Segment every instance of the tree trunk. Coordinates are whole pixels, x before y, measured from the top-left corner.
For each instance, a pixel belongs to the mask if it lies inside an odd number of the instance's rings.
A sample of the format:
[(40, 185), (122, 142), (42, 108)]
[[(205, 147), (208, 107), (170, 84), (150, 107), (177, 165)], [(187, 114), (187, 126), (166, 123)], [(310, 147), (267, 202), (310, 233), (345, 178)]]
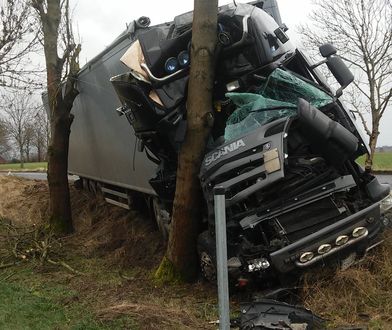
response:
[(217, 39), (217, 14), (218, 0), (194, 0), (194, 17), (192, 31), (191, 68), (188, 93), (187, 114), (187, 134), (179, 155), (177, 173), (176, 190), (173, 208), (171, 229), (166, 256), (162, 262), (156, 274), (157, 278), (164, 281), (179, 279), (188, 281), (193, 280), (197, 272), (197, 254), (196, 245), (200, 219), (201, 191), (198, 176), (205, 149), (206, 142), (213, 122), (212, 112), (212, 98), (214, 75), (214, 57)]
[[(48, 181), (50, 198), (49, 203), (49, 219), (52, 229), (58, 234), (66, 234), (72, 232), (73, 228), (68, 181), (68, 153), (70, 129), (73, 117), (70, 113), (73, 102), (78, 93), (75, 88), (76, 75), (79, 69), (78, 60), (80, 45), (76, 46), (72, 37), (69, 14), (69, 2), (57, 0), (31, 0), (32, 5), (37, 11), (42, 26), (47, 77), (48, 96), (50, 111), (50, 119), (51, 139), (47, 154), (48, 160)], [(66, 50), (60, 59), (58, 52), (60, 38), (66, 38)], [(64, 66), (69, 63), (67, 79), (64, 83), (61, 78)], [(60, 31), (60, 21), (65, 20), (64, 31)]]
[(73, 231), (69, 189), (68, 188), (68, 153), (70, 129), (72, 120), (63, 104), (55, 109), (62, 114), (56, 116), (52, 122), (52, 139), (48, 151), (48, 181), (50, 196), (50, 222), (51, 226), (56, 233), (66, 234)]
[(28, 143), (26, 146), (26, 162), (29, 163), (30, 161), (30, 147)]
[(379, 134), (378, 126), (374, 126), (372, 132), (372, 133), (369, 139), (370, 154), (366, 155), (365, 166), (366, 171), (371, 172), (373, 168), (373, 162), (374, 156), (376, 149)]
[(19, 146), (20, 160), (20, 168), (23, 169), (24, 167), (24, 153), (23, 146)]
[(38, 142), (37, 147), (37, 161), (40, 162), (42, 161), (42, 149), (41, 145), (42, 146), (41, 142)]

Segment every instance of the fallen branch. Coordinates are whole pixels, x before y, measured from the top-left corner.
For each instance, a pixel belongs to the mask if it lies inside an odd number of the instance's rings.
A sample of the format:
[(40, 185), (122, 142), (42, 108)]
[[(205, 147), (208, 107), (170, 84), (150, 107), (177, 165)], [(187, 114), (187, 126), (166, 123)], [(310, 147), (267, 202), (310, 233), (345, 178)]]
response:
[(81, 272), (76, 270), (70, 266), (66, 263), (62, 261), (54, 261), (50, 259), (46, 259), (47, 262), (54, 265), (58, 265), (63, 267), (70, 271), (71, 272), (75, 274), (83, 276), (85, 274)]
[(11, 222), (5, 222), (0, 220), (0, 229), (6, 233), (0, 237), (6, 246), (4, 247), (5, 255), (5, 260), (10, 261), (14, 260), (14, 262), (0, 265), (0, 269), (11, 267), (20, 264), (21, 260), (26, 261), (35, 260), (39, 260), (43, 266), (46, 262), (53, 265), (60, 266), (66, 269), (70, 272), (77, 275), (85, 275), (85, 274), (73, 268), (63, 261), (57, 261), (53, 260), (53, 256), (57, 259), (62, 246), (61, 242), (56, 238), (50, 228), (46, 227), (38, 227), (34, 225), (31, 227), (20, 228), (13, 226)]
[(2, 281), (3, 282), (7, 280), (16, 274), (15, 272), (13, 273), (12, 273), (8, 275), (3, 278), (0, 279), (0, 281)]
[(21, 263), (16, 262), (12, 262), (14, 263), (2, 264), (0, 265), (0, 269), (3, 269), (18, 265), (19, 264)]

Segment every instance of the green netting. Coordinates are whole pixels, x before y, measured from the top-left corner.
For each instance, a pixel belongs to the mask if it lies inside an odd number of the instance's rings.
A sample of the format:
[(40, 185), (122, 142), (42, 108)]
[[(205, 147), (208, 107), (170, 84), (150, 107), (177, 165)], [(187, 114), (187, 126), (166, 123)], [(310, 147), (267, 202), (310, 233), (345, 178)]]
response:
[(225, 136), (226, 141), (242, 136), (251, 131), (276, 119), (294, 115), (296, 112), (296, 106), (298, 98), (304, 98), (313, 105), (318, 108), (332, 102), (332, 97), (311, 84), (297, 77), (293, 74), (278, 68), (271, 73), (263, 87), (260, 89), (259, 94), (247, 93), (230, 93), (226, 94), (237, 107), (237, 108), (228, 119), (226, 123)]

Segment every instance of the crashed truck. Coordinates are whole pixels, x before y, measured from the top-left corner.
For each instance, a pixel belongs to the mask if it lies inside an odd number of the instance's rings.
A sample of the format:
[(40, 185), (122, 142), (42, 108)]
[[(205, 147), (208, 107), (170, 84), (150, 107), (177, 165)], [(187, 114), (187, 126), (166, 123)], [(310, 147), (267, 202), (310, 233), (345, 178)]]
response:
[[(354, 160), (368, 152), (367, 144), (356, 126), (355, 119), (339, 99), (344, 88), (353, 80), (353, 76), (330, 43), (319, 47), (324, 61), (315, 64), (289, 40), (275, 1), (256, 1), (248, 4), (232, 4), (220, 7), (218, 16), (216, 66), (213, 101), (214, 123), (205, 152), (199, 175), (203, 195), (202, 214), (203, 229), (198, 238), (198, 250), (202, 275), (213, 282), (216, 278), (213, 191), (217, 185), (225, 189), (228, 245), (228, 267), (233, 282), (287, 283), (314, 266), (348, 267), (381, 242), (380, 234), (389, 222), (384, 213), (392, 206), (389, 186), (380, 184), (376, 177), (361, 168)], [(79, 94), (72, 109), (75, 118), (70, 138), (69, 173), (79, 176), (84, 187), (103, 194), (108, 202), (128, 208), (134, 195), (143, 195), (154, 213), (159, 228), (166, 237), (169, 228), (176, 183), (177, 156), (186, 133), (187, 123), (186, 105), (190, 63), (190, 47), (192, 32), (192, 12), (175, 17), (173, 22), (151, 26), (148, 17), (142, 17), (129, 25), (126, 30), (113, 44), (82, 68), (78, 77)], [(318, 68), (324, 63), (340, 85), (336, 92), (326, 83)]]

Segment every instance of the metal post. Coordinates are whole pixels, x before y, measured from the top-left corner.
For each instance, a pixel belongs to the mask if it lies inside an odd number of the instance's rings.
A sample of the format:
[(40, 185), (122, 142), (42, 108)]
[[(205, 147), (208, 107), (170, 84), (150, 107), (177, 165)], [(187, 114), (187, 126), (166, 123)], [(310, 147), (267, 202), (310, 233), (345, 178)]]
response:
[(218, 295), (219, 307), (219, 330), (230, 330), (229, 301), (228, 272), (227, 261), (227, 249), (226, 226), (225, 197), (225, 189), (219, 186), (214, 188), (214, 199), (215, 221), (216, 250), (217, 264)]

